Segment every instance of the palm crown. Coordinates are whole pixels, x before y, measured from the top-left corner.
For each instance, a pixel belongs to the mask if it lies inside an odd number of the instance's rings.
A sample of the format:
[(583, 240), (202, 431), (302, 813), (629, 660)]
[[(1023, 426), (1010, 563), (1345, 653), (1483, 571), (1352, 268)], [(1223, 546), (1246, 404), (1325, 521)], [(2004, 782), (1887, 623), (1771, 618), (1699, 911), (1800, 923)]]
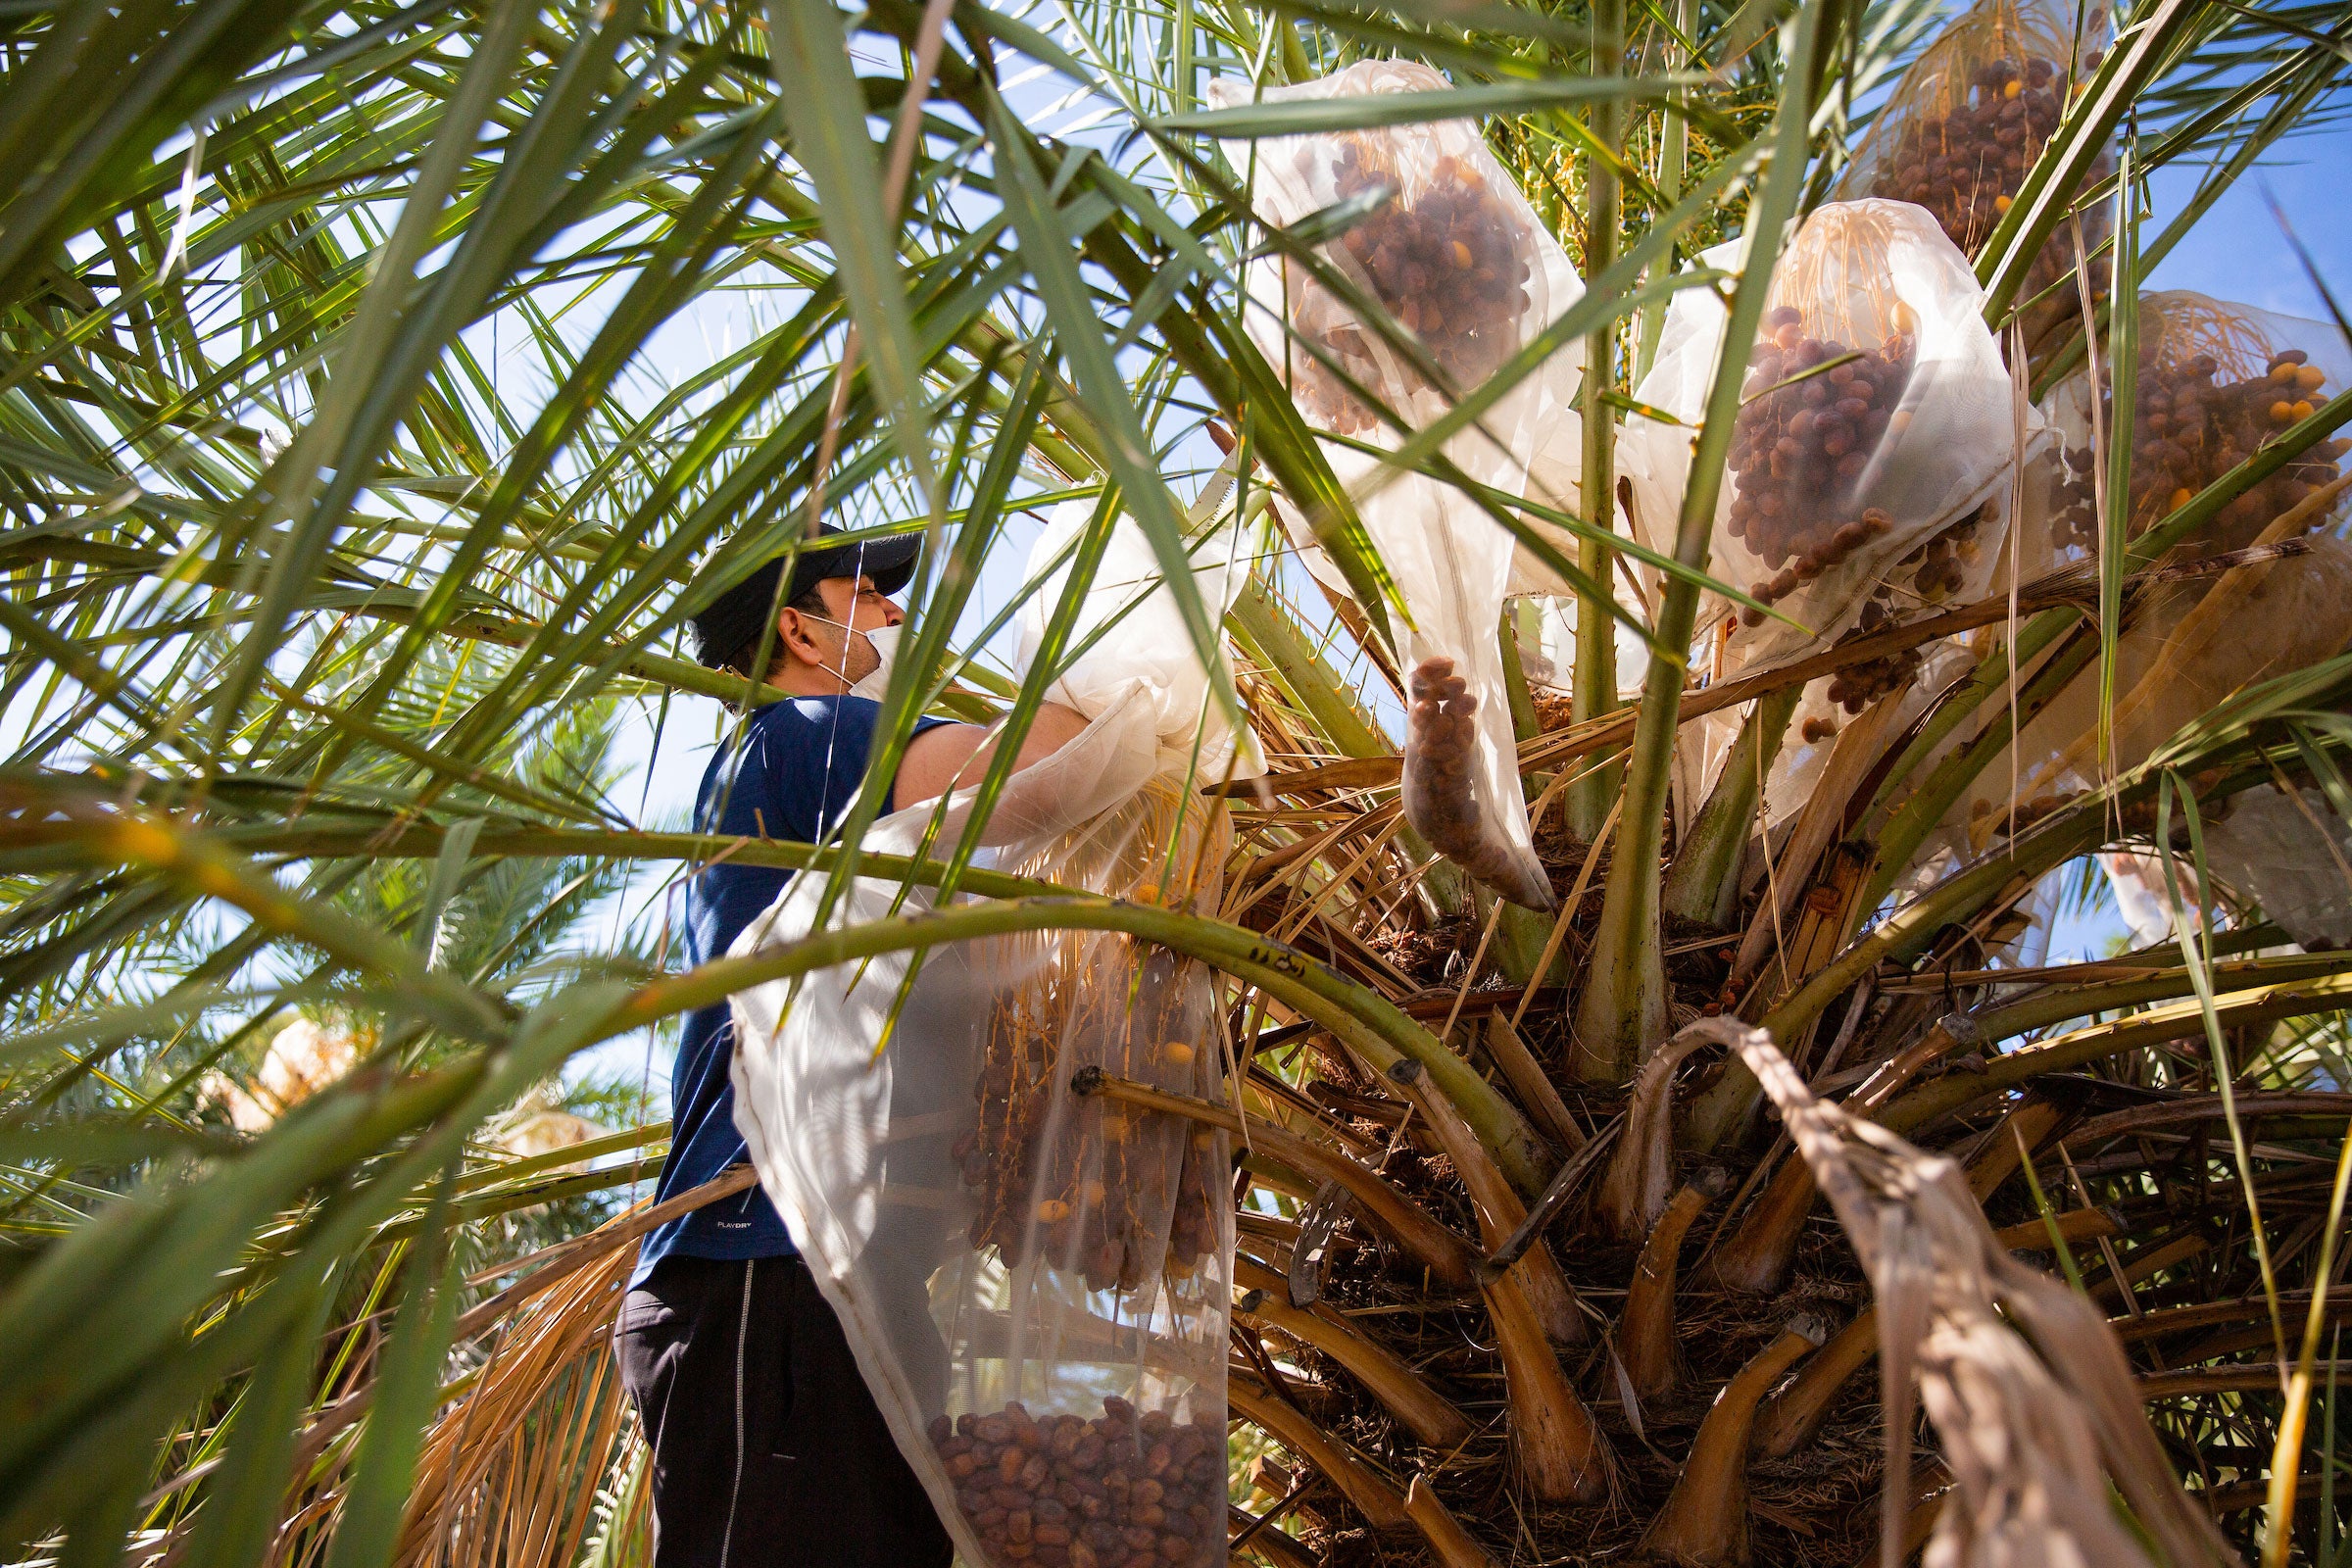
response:
[[(1290, 1141), (1245, 1162), (1232, 1382), (1237, 1551), (1291, 1561), (1858, 1560), (1880, 1536), (2001, 1562), (2034, 1486), (2086, 1551), (2334, 1562), (2344, 954), (2327, 877), (2258, 877), (2255, 828), (2344, 876), (2346, 641), (2333, 540), (2345, 333), (2142, 288), (2233, 180), (2340, 112), (2346, 21), (2332, 7), (2155, 0), (2113, 18), (1984, 3), (1954, 27), (1924, 5), (1093, 4), (448, 5), (95, 0), (13, 7), (0, 39), (0, 613), (7, 644), (0, 1160), (0, 1518), (21, 1557), (210, 1561), (642, 1558), (644, 1477), (602, 1343), (637, 1222), (612, 1209), (665, 1136), (619, 1090), (575, 1090), (626, 1129), (547, 1150), (505, 1137), (581, 1053), (764, 979), (953, 939), (1076, 925), (1137, 937), (1217, 971), (1234, 1111)], [(1023, 728), (1086, 641), (1071, 629), (1115, 525), (1149, 546), (1216, 710), (1245, 723), (1274, 770), (1255, 792), (1196, 777), (1232, 833), (1214, 908), (1087, 896), (973, 863), (977, 830), (907, 858), (858, 852), (919, 713)], [(822, 520), (928, 539), (866, 785), (833, 847), (717, 841), (635, 821), (612, 746), (762, 695), (685, 657), (688, 616)], [(1881, 558), (1868, 511), (1779, 533), (1766, 498), (1906, 416), (1874, 401), (1918, 360), (1909, 304), (1837, 336), (1790, 299), (1889, 240), (1821, 241), (1831, 201), (1918, 201), (1945, 236), (2001, 384), (1982, 492)], [(1522, 860), (1492, 858), (1412, 796), (1448, 699), (1412, 654), (1430, 627), (1377, 500), (1416, 484), (1515, 555), (1513, 607), (1454, 653), (1494, 662), (1500, 808), (1533, 808)], [(718, 857), (973, 894), (930, 925), (893, 916), (777, 953), (666, 976), (661, 927), (582, 918)], [(1276, 214), (1265, 192), (1296, 137), (1373, 147), (1450, 128), (1508, 176), (1424, 211), (1358, 158), (1331, 198)], [(2176, 916), (2159, 942), (2087, 965), (2027, 961), (2103, 850)], [(1540, 390), (1554, 479), (1462, 458)], [(1000, 587), (1030, 513), (1082, 507), (1058, 572)], [(1499, 304), (1555, 254), (1559, 292), (1506, 344), (1462, 324)], [(1230, 607), (1200, 595), (1185, 553), (1229, 519), (1246, 544)], [(267, 1054), (297, 1015), (350, 1043), (317, 1084)], [(1833, 629), (1804, 615), (1848, 559), (1892, 584)], [(1494, 1283), (1535, 1269), (1575, 1308), (1530, 1335)], [(1413, 64), (1374, 96), (1274, 92), (1377, 59)], [(1687, 320), (1714, 334), (1674, 408), (1648, 399)], [(2152, 172), (2204, 170), (2177, 215), (2147, 211)], [(1044, 630), (1026, 670), (1001, 657), (1024, 604)], [(2027, 485), (2049, 481), (2042, 555), (2026, 552)], [(1886, 1411), (1862, 1365), (1899, 1323)], [(1524, 256), (1483, 204), (1525, 197)], [(2087, 1447), (2021, 1437), (2037, 1408)]]

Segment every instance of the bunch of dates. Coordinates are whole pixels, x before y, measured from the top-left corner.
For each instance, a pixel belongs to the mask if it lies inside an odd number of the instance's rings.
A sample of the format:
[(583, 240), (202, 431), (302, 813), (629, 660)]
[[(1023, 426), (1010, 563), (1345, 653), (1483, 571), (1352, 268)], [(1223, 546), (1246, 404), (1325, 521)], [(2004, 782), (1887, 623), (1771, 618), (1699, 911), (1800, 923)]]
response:
[(935, 1418), (927, 1434), (956, 1489), (958, 1508), (985, 1544), (993, 1564), (1029, 1563), (1044, 1568), (1174, 1568), (1225, 1559), (1225, 1427), (1221, 1420), (1178, 1423), (1163, 1409), (1141, 1413), (1126, 1398), (1104, 1398), (1102, 1416), (1092, 1420), (1066, 1413), (1035, 1418), (1017, 1401), (993, 1414)]
[[(1940, 605), (1966, 584), (1966, 568), (1978, 563), (1982, 549), (1978, 537), (1990, 503), (1981, 506), (1901, 559), (1863, 602), (1855, 628), (1841, 642), (1868, 636), (1892, 626), (1905, 609)], [(1832, 677), (1827, 696), (1850, 714), (1856, 714), (1911, 680), (1923, 664), (1919, 650), (1909, 649), (1841, 668)]]
[[(1802, 311), (1787, 305), (1770, 311), (1751, 360), (1728, 463), (1738, 484), (1726, 526), (1776, 574), (1749, 590), (1765, 605), (1783, 599), (1892, 527), (1886, 513), (1853, 504), (1873, 454), (1900, 416), (1898, 407), (1911, 373), (1913, 340), (1900, 332), (1874, 350), (1855, 351), (1842, 344), (1806, 335)], [(1761, 623), (1762, 612), (1751, 608), (1740, 612), (1747, 625)]]
[(994, 1250), (1011, 1266), (1041, 1254), (1050, 1265), (1081, 1273), (1090, 1289), (1131, 1292), (1165, 1275), (1189, 1277), (1220, 1243), (1212, 1202), (1223, 1195), (1211, 1130), (1104, 1098), (1076, 1096), (1068, 1085), (1075, 1070), (1092, 1065), (1116, 1076), (1192, 1093), (1200, 1058), (1200, 966), (1164, 949), (1118, 938), (1077, 937), (1038, 980), (999, 1000), (993, 1012), (981, 1068), (973, 1086), (978, 1119), (953, 1148), (963, 1181), (979, 1200), (967, 1237), (976, 1250)]
[[(2325, 395), (2326, 374), (2298, 348), (2274, 354), (2262, 374), (2230, 379), (2210, 353), (2141, 368), (2138, 378), (2132, 437), (2130, 534), (2135, 538), (2243, 462), (2279, 433), (2310, 416)], [(2338, 438), (2317, 444), (2227, 505), (2191, 547), (2198, 555), (2245, 548), (2276, 518), (2340, 475), (2339, 460), (2352, 448), (2352, 440)], [(2092, 452), (2085, 446), (2062, 452), (2064, 471), (2054, 490), (2054, 543), (2094, 552), (2100, 531)], [(2114, 416), (2112, 395), (2104, 395), (2110, 419)]]
[(1927, 208), (1962, 252), (1973, 254), (2008, 211), (2026, 173), (2061, 121), (2065, 107), (2065, 75), (2058, 63), (2042, 58), (1998, 58), (1983, 63), (1971, 74), (1968, 95), (1943, 114), (1923, 114), (1906, 124), (1887, 167), (1875, 183), (1875, 194)]
[(1542, 877), (1541, 863), (1514, 854), (1487, 820), (1478, 795), (1478, 694), (1471, 692), (1451, 658), (1436, 656), (1420, 660), (1408, 673), (1403, 804), (1408, 820), (1433, 846), (1464, 869), (1525, 907), (1554, 907), (1552, 889)]
[[(1873, 194), (1925, 207), (1963, 253), (1974, 256), (2011, 207), (2027, 173), (2061, 122), (2066, 107), (2067, 77), (2058, 61), (2031, 56), (1985, 60), (1970, 74), (1968, 94), (1942, 114), (1922, 114), (1904, 126), (1890, 161), (1873, 183)], [(2068, 272), (2074, 260), (2073, 231), (2062, 225), (2036, 258), (2018, 298), (2031, 301)], [(2070, 288), (2028, 312), (2029, 336), (2036, 337), (2050, 324), (2079, 311), (2079, 290)], [(2083, 244), (2094, 253), (2109, 231), (2104, 209), (2095, 207), (2084, 219)], [(2091, 50), (2080, 70), (2082, 77), (2097, 70), (2101, 55)], [(2094, 293), (2104, 294), (2103, 280), (2093, 276)]]
[[(1336, 241), (1349, 275), (1421, 344), (1457, 392), (1485, 381), (1521, 345), (1521, 327), (1533, 302), (1528, 286), (1536, 264), (1534, 236), (1526, 220), (1468, 160), (1443, 156), (1410, 200), (1395, 194)], [(1374, 337), (1355, 313), (1295, 261), (1285, 261), (1285, 284), (1292, 324), (1300, 337), (1323, 348), (1354, 380), (1387, 399), (1406, 398), (1428, 387), (1426, 379), (1408, 371), (1405, 386), (1388, 386), (1373, 355)], [(1337, 197), (1344, 201), (1401, 186), (1374, 137), (1348, 136), (1300, 148), (1299, 171), (1308, 176), (1329, 156)], [(1361, 434), (1376, 421), (1373, 413), (1336, 375), (1308, 355), (1296, 362), (1293, 394), (1310, 420), (1343, 434)]]

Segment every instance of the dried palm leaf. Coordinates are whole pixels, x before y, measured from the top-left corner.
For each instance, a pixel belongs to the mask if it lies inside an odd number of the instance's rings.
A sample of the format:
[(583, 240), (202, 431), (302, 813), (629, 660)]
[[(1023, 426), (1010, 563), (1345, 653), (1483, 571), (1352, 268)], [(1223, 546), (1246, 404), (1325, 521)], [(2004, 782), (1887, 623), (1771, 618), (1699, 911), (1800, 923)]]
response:
[(2013, 1258), (1994, 1235), (1956, 1163), (1817, 1099), (1764, 1031), (1707, 1018), (1684, 1031), (1719, 1040), (1737, 1052), (1759, 1080), (1859, 1253), (1878, 1298), (1886, 1449), (1882, 1563), (1896, 1568), (1907, 1507), (1913, 1385), (1940, 1438), (1955, 1489), (1936, 1520), (1926, 1559), (1931, 1568), (2024, 1568), (2070, 1563), (2150, 1564), (2156, 1561), (2112, 1506), (2118, 1493), (2165, 1560), (2179, 1566), (2238, 1561), (2212, 1522), (2184, 1494), (2146, 1419), (2119, 1342), (2087, 1299)]

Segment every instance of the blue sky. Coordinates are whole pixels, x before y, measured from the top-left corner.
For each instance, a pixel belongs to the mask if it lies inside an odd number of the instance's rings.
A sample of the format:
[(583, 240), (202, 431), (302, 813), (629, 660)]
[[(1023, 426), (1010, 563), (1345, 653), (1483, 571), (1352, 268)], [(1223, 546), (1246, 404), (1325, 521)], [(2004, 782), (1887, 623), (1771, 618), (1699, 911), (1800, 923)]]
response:
[[(2352, 314), (2352, 201), (2347, 201), (2347, 180), (2352, 178), (2352, 130), (2339, 129), (2296, 139), (2225, 192), (2183, 243), (2160, 264), (2151, 281), (2159, 288), (2182, 288), (2276, 312), (2326, 320), (2328, 314), (2286, 242), (2265, 195), (2275, 198), (2341, 304)], [(2159, 221), (2178, 210), (2197, 185), (2197, 170), (2162, 170), (2150, 180)]]

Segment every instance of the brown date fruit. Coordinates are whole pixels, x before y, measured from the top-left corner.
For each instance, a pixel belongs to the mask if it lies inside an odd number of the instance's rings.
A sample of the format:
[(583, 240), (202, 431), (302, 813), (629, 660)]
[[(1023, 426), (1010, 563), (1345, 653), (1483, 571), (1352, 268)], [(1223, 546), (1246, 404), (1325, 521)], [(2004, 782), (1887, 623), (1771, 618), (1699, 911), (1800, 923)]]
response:
[[(1868, 194), (1925, 207), (1964, 255), (1975, 256), (2008, 213), (2028, 173), (2063, 119), (2070, 90), (2063, 62), (2035, 52), (2023, 38), (2002, 42), (2000, 53), (1973, 64), (1950, 101), (1901, 119), (1892, 148), (1869, 184)], [(2030, 302), (2071, 271), (2075, 259), (2073, 230), (2063, 224), (2035, 258), (2017, 298)], [(2027, 309), (2027, 336), (2037, 343), (2052, 326), (2080, 314), (2080, 289), (2071, 281), (2048, 299)], [(2110, 229), (2105, 209), (2094, 206), (2082, 215), (2082, 243), (2095, 255)], [(2093, 49), (2077, 70), (2078, 84), (2095, 72), (2101, 55)], [(2092, 268), (2093, 296), (2106, 293), (2102, 269)], [(2095, 173), (2108, 173), (2113, 160), (2102, 155)]]
[[(986, 1549), (989, 1564), (1150, 1564), (1153, 1568), (1212, 1563), (1222, 1556), (1223, 1536), (1206, 1524), (1222, 1515), (1226, 1495), (1221, 1458), (1226, 1431), (1221, 1421), (1176, 1422), (1162, 1409), (1139, 1414), (1130, 1402), (1115, 1396), (1104, 1399), (1105, 1415), (1091, 1422), (1068, 1412), (1034, 1418), (1019, 1402), (977, 1420), (966, 1414), (952, 1429), (944, 1416), (931, 1422), (928, 1436), (942, 1459), (979, 1458), (985, 1472), (998, 1473), (1005, 1453), (1017, 1460), (1010, 1482), (957, 1491), (958, 1507)], [(982, 1428), (1004, 1434), (996, 1443), (981, 1435)]]
[[(2161, 304), (2143, 323), (2143, 341), (2154, 337), (2159, 352), (2139, 369), (2132, 416), (2128, 536), (2135, 538), (2238, 466), (2301, 416), (2296, 408), (2325, 397), (2326, 376), (2299, 348), (2273, 353), (2261, 373), (2232, 376), (2212, 352), (2170, 352), (2173, 340), (2214, 336), (2206, 317), (2221, 315), (2206, 302), (2187, 299)], [(2243, 549), (2279, 515), (2340, 475), (2340, 462), (2352, 445), (2341, 438), (2316, 444), (2229, 503), (2182, 547), (2196, 556)], [(2053, 543), (2094, 553), (2101, 533), (2093, 453), (2084, 446), (2062, 449), (2053, 497)], [(2100, 392), (2107, 429), (2117, 418), (2111, 387)]]
[(1449, 657), (1425, 658), (1409, 671), (1404, 760), (1404, 807), (1408, 821), (1430, 844), (1472, 874), (1527, 907), (1552, 907), (1552, 890), (1498, 838), (1486, 832), (1476, 780), (1478, 696), (1470, 692)]
[[(1893, 526), (1887, 514), (1856, 503), (1872, 458), (1902, 416), (1898, 408), (1911, 374), (1913, 342), (1900, 332), (1871, 351), (1806, 335), (1802, 311), (1789, 305), (1768, 311), (1750, 365), (1728, 463), (1736, 483), (1725, 525), (1774, 575), (1750, 587), (1755, 599), (1770, 605), (1843, 562), (1852, 553)], [(1745, 625), (1761, 624), (1763, 613), (1751, 608), (1740, 612)]]
[[(1395, 194), (1324, 249), (1323, 256), (1418, 340), (1455, 394), (1485, 380), (1521, 345), (1521, 324), (1534, 300), (1529, 288), (1537, 263), (1534, 233), (1526, 219), (1472, 162), (1453, 156), (1442, 157), (1408, 197), (1386, 137), (1353, 133), (1308, 144), (1297, 153), (1301, 172), (1310, 176), (1327, 156), (1338, 200), (1346, 201), (1387, 190)], [(1407, 368), (1403, 386), (1385, 386), (1373, 350), (1378, 340), (1349, 306), (1296, 261), (1285, 260), (1284, 288), (1294, 331), (1328, 354), (1347, 374), (1391, 403), (1428, 389), (1429, 380)], [(1312, 421), (1343, 434), (1361, 434), (1375, 424), (1375, 416), (1338, 374), (1309, 355), (1298, 355), (1293, 366), (1293, 395)]]

